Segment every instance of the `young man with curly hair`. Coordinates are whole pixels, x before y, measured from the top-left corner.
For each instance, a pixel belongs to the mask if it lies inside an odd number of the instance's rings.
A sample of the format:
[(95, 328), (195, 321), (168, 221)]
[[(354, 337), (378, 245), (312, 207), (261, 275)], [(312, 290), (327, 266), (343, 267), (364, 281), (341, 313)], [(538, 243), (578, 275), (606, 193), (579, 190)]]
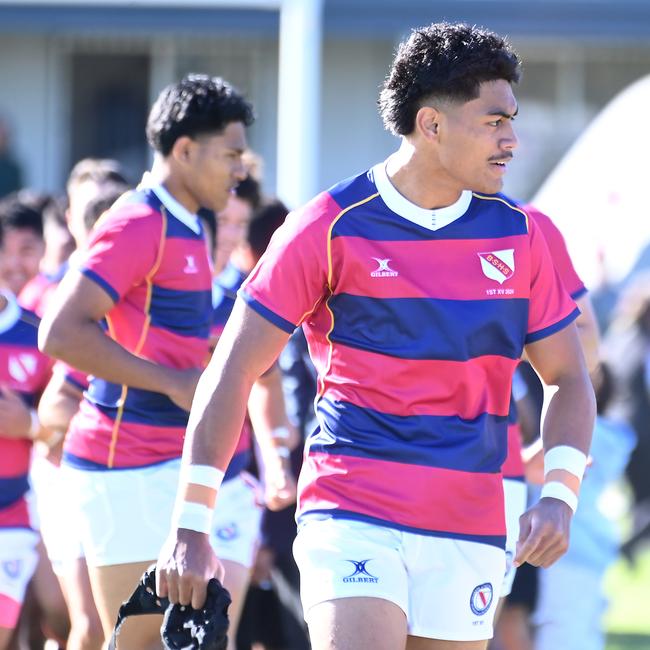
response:
[(550, 457), (543, 498), (523, 516), (516, 561), (548, 566), (564, 552), (593, 424), (594, 401), (573, 321), (579, 312), (557, 278), (542, 235), (523, 210), (499, 192), (517, 143), (512, 124), (518, 108), (511, 86), (519, 79), (520, 61), (508, 44), (494, 33), (467, 25), (440, 23), (417, 29), (401, 44), (379, 99), (385, 126), (402, 139), (399, 150), (369, 170), (334, 186), (288, 217), (243, 288), (211, 362), (199, 382), (185, 442), (184, 457), (188, 470), (180, 487), (184, 505), (158, 561), (160, 590), (177, 603), (201, 605), (207, 579), (221, 570), (203, 531), (210, 513), (197, 509), (192, 493), (200, 486), (215, 493), (234, 447), (252, 382), (272, 363), (295, 327), (302, 324), (319, 377), (316, 409), (319, 426), (309, 437), (299, 484), (298, 535), (293, 549), (301, 572), (302, 600), (315, 650), (483, 650), (492, 634), (492, 621), (505, 568), (505, 529), (501, 467), (506, 455), (506, 432), (512, 374), (524, 349), (546, 384), (557, 387), (546, 416), (544, 438)]

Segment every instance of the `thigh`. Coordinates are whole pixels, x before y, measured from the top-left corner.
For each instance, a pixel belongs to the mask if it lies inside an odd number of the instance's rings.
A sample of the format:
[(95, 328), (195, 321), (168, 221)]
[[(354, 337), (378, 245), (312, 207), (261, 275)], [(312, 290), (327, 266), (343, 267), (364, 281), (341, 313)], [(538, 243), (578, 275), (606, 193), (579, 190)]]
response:
[[(97, 567), (88, 567), (93, 594), (106, 639), (111, 637), (116, 620), (120, 605), (132, 594), (144, 572), (152, 562), (146, 562)], [(160, 627), (163, 619), (159, 616), (151, 615), (149, 616), (133, 617), (127, 620), (121, 628), (117, 643), (118, 650), (157, 650), (163, 647), (160, 635)]]
[(420, 637), (409, 636), (407, 641), (406, 650), (486, 650), (488, 642), (487, 640), (475, 641), (450, 641), (431, 639)]
[(378, 598), (358, 598), (352, 597), (323, 602), (311, 607), (306, 617), (310, 635), (312, 650), (404, 650), (406, 642), (407, 628), (406, 616), (403, 610), (392, 602)]

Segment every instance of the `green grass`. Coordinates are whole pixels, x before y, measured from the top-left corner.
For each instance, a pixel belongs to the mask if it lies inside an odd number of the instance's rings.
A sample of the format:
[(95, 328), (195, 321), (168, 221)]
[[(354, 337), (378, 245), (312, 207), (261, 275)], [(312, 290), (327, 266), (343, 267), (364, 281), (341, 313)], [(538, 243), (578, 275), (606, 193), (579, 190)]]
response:
[(637, 558), (636, 566), (630, 567), (622, 558), (611, 568), (606, 577), (605, 588), (609, 602), (609, 606), (605, 619), (605, 625), (608, 632), (608, 641), (607, 650), (650, 650), (650, 609), (648, 605), (648, 591), (650, 587), (650, 548), (646, 548)]

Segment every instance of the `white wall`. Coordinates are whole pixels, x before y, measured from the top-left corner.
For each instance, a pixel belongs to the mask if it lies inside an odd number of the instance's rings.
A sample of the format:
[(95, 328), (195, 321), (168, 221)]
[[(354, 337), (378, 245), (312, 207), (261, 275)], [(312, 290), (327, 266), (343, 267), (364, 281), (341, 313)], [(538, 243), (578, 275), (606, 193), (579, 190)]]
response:
[(377, 101), (379, 90), (392, 61), (394, 42), (388, 41), (335, 40), (329, 39), (324, 42), (323, 61), (323, 96), (321, 143), (322, 160), (320, 166), (321, 190), (340, 180), (363, 171), (384, 158), (398, 146), (400, 142), (384, 130), (377, 109)]

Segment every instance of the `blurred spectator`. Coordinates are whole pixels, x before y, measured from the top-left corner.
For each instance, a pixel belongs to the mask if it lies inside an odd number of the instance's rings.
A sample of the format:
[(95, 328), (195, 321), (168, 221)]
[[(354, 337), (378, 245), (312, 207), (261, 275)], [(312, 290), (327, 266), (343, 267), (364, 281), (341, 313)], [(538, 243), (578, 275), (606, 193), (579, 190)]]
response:
[(624, 290), (617, 305), (612, 323), (605, 339), (605, 354), (613, 373), (615, 390), (607, 416), (629, 423), (637, 434), (637, 445), (632, 455), (626, 471), (633, 493), (634, 500), (632, 537), (623, 549), (630, 558), (641, 541), (650, 537), (650, 433), (650, 272), (644, 272), (631, 280)]
[(2, 224), (4, 235), (3, 253), (6, 262), (3, 266), (4, 272), (1, 282), (17, 296), (28, 282), (38, 274), (40, 262), (45, 250), (43, 235), (43, 218), (42, 211), (46, 202), (42, 196), (25, 192), (11, 194), (0, 202), (0, 220)]
[(603, 593), (603, 583), (605, 572), (618, 556), (619, 535), (614, 522), (604, 511), (601, 498), (606, 489), (620, 479), (636, 441), (635, 433), (626, 423), (602, 416), (613, 393), (612, 376), (606, 364), (602, 364), (593, 375), (598, 411), (590, 452), (591, 464), (586, 472), (581, 486), (579, 506), (572, 521), (570, 546), (567, 553), (549, 568), (539, 570), (539, 585), (538, 606), (534, 618), (537, 628), (535, 643), (535, 650), (605, 650), (605, 641), (602, 619), (607, 603)]
[(12, 154), (10, 147), (10, 143), (9, 130), (5, 122), (0, 119), (0, 198), (20, 189), (22, 186), (22, 174), (20, 166)]

